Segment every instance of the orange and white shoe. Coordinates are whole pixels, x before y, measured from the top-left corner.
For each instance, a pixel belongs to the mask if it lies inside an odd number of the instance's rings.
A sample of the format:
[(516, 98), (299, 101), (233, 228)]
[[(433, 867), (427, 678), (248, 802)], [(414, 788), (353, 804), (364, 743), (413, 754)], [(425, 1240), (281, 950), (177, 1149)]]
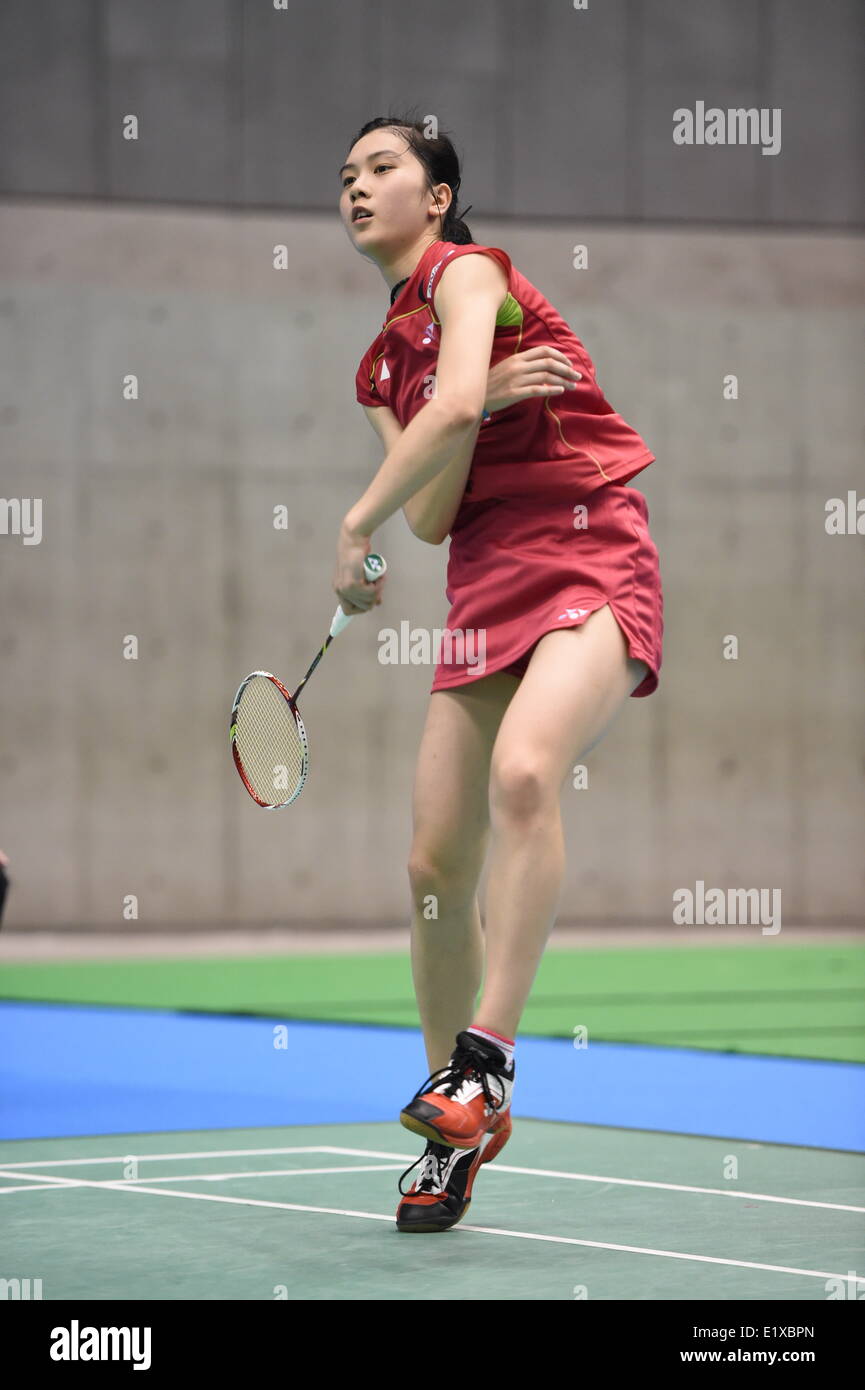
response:
[[(471, 1203), (473, 1183), (481, 1166), (495, 1158), (510, 1137), (513, 1129), (509, 1110), (497, 1118), (476, 1149), (465, 1151), (428, 1140), (425, 1153), (400, 1176), (399, 1189), (403, 1195), (396, 1212), (396, 1227), (401, 1232), (433, 1233), (449, 1229), (461, 1220)], [(403, 1180), (419, 1162), (422, 1168), (407, 1194), (403, 1192)]]
[(465, 1150), (476, 1148), (501, 1115), (509, 1109), (515, 1074), (514, 1062), (506, 1067), (504, 1052), (494, 1044), (468, 1031), (461, 1031), (447, 1067), (431, 1074), (400, 1113), (400, 1121), (406, 1128), (433, 1142)]

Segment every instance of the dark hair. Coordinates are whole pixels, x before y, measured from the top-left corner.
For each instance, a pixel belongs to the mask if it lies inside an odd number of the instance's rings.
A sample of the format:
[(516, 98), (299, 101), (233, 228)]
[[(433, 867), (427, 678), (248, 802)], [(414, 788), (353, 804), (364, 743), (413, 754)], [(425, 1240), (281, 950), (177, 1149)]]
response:
[(474, 243), (474, 238), (463, 218), (470, 210), (470, 206), (457, 213), (457, 200), (461, 179), (459, 158), (449, 136), (440, 131), (435, 138), (427, 136), (425, 122), (411, 117), (389, 115), (376, 117), (365, 124), (352, 140), (351, 145), (373, 130), (384, 127), (395, 128), (407, 139), (411, 148), (426, 169), (429, 187), (432, 191), (435, 184), (445, 183), (452, 189), (453, 198), (443, 218), (440, 213), (440, 239), (460, 244)]

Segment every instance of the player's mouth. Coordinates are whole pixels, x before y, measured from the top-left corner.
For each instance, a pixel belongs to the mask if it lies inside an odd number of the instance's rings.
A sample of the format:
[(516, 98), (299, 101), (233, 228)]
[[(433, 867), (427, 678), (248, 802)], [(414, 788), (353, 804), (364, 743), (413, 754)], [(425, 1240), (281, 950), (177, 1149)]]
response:
[(357, 208), (352, 215), (352, 225), (370, 220), (373, 214), (368, 209), (362, 208)]

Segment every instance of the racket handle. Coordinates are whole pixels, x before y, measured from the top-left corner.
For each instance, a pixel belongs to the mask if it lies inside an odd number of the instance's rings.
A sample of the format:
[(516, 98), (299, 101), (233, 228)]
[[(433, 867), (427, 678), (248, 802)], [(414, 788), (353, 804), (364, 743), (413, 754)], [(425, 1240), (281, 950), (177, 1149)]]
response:
[[(368, 582), (373, 582), (384, 574), (387, 568), (386, 562), (380, 554), (370, 552), (364, 560), (364, 572)], [(355, 614), (346, 614), (340, 604), (336, 611), (330, 627), (330, 637), (337, 637), (351, 621)]]

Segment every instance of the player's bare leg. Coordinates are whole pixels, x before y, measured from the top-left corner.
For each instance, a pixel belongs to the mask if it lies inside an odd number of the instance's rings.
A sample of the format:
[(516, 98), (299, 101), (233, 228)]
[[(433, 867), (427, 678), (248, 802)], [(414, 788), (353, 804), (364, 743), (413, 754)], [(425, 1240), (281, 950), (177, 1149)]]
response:
[(413, 794), (413, 839), (408, 868), (413, 902), (411, 952), (413, 978), (431, 1072), (446, 1065), (453, 1050), (456, 1034), (471, 1024), (483, 973), (484, 940), (476, 891), (489, 841), (488, 785), (492, 750), (504, 712), (519, 682), (507, 673), (496, 673), (455, 690), (432, 692), (419, 752)]
[(473, 1022), (510, 1038), (514, 1038), (559, 906), (565, 859), (559, 802), (563, 783), (574, 763), (598, 742), (622, 705), (646, 674), (646, 664), (629, 658), (626, 639), (607, 604), (578, 627), (545, 634), (533, 652), (528, 669), (501, 722), (492, 754), (489, 789), (492, 840), (486, 899), (486, 972), (482, 995)]

